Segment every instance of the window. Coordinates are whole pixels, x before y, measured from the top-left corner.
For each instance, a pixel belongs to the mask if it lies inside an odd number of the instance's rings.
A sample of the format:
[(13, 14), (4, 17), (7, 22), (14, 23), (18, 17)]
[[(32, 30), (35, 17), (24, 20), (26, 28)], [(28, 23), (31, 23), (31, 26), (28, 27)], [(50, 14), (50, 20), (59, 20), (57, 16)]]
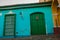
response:
[(4, 36), (14, 36), (15, 34), (15, 26), (16, 18), (15, 14), (7, 14), (9, 15), (5, 15), (5, 19), (4, 26)]

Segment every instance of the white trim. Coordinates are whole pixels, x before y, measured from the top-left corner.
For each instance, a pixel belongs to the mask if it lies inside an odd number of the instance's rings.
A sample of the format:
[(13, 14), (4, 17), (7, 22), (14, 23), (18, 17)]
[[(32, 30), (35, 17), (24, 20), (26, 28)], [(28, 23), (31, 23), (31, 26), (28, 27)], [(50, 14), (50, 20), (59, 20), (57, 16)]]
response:
[(13, 14), (13, 12), (11, 11), (9, 11), (9, 14)]
[(15, 12), (10, 11), (6, 14), (13, 14)]

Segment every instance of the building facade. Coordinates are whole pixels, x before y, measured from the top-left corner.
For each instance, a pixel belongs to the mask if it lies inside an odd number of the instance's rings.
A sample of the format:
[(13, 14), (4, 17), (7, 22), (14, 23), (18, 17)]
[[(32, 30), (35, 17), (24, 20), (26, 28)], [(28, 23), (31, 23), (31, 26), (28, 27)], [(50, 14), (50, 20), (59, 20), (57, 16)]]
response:
[(38, 35), (44, 35), (53, 34), (54, 33), (53, 28), (54, 27), (53, 22), (52, 14), (52, 10), (51, 6), (52, 2), (44, 2), (42, 3), (27, 4), (21, 4), (17, 5), (7, 6), (0, 7), (0, 37), (4, 37), (9, 36), (7, 37), (14, 36), (25, 36)]

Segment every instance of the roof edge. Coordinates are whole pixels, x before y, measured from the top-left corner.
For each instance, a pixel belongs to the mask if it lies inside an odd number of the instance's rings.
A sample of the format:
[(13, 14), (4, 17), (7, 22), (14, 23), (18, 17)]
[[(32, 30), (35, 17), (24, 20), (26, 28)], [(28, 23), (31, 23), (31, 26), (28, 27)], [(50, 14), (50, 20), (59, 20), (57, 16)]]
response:
[(0, 10), (3, 9), (10, 9), (13, 8), (11, 9), (16, 8), (22, 8), (27, 7), (25, 8), (30, 7), (34, 7), (41, 6), (45, 6), (52, 5), (52, 1), (48, 1), (50, 2), (46, 2), (36, 3), (24, 4), (18, 4), (5, 6), (0, 6)]

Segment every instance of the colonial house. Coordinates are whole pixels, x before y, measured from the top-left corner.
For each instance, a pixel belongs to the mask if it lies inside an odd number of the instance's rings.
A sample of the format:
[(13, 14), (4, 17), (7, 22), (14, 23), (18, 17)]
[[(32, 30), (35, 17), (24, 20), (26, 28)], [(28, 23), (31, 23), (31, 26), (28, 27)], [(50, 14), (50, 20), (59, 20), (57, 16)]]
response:
[(0, 6), (0, 37), (8, 37), (12, 36), (10, 37), (19, 36), (25, 36), (38, 35), (45, 35), (54, 34), (54, 29), (53, 31), (54, 26), (53, 21), (52, 9), (51, 4), (52, 6), (52, 2), (50, 1), (48, 2), (35, 3), (27, 4), (20, 4), (14, 5), (4, 6)]

